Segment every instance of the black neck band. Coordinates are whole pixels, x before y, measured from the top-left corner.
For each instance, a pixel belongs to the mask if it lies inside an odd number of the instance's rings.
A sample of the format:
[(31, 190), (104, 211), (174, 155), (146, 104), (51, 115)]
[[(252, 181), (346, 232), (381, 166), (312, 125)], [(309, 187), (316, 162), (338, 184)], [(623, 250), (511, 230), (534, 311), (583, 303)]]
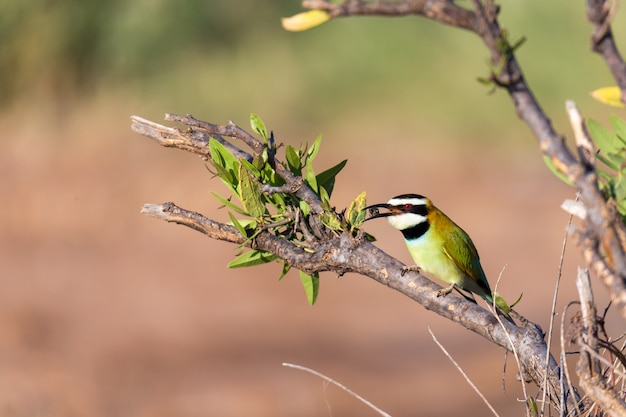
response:
[(406, 240), (412, 240), (417, 239), (423, 235), (428, 231), (429, 227), (429, 221), (424, 221), (416, 225), (406, 229), (401, 230), (403, 235)]

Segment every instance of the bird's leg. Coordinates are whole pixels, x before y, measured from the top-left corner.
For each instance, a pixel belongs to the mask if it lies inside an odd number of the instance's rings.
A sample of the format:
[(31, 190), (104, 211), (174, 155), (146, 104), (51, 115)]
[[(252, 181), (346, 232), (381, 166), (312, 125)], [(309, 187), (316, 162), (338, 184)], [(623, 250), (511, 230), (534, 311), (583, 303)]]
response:
[(420, 273), (421, 271), (420, 267), (417, 265), (412, 265), (408, 266), (403, 266), (401, 272), (401, 276), (404, 276), (407, 272), (412, 271), (414, 271)]
[(455, 287), (455, 283), (453, 283), (448, 286), (438, 291), (437, 292), (437, 297), (440, 297), (448, 295)]

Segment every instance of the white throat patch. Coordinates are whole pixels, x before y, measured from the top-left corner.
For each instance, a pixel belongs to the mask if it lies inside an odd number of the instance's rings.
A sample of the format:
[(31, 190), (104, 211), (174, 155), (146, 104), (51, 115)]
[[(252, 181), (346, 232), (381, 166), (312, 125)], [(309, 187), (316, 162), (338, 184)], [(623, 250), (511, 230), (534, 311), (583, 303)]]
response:
[(404, 214), (395, 215), (387, 217), (389, 223), (395, 228), (399, 230), (402, 230), (410, 228), (427, 221), (426, 217), (418, 214), (412, 213), (402, 213)]

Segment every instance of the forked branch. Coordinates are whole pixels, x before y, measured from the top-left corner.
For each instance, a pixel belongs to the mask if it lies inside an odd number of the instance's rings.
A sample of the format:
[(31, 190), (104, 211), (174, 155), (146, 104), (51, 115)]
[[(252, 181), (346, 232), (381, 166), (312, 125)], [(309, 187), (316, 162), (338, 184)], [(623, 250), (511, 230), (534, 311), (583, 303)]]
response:
[[(587, 215), (578, 235), (582, 237), (578, 243), (585, 257), (589, 269), (601, 276), (621, 316), (626, 320), (626, 239), (620, 239), (626, 232), (623, 221), (599, 188), (598, 176), (593, 162), (579, 158), (568, 148), (562, 135), (558, 134), (528, 85), (514, 52), (521, 42), (511, 43), (506, 31), (502, 29), (498, 20), (499, 8), (492, 0), (472, 0), (473, 9), (466, 9), (446, 0), (420, 0), (366, 2), (361, 0), (347, 0), (340, 2), (325, 0), (303, 0), (304, 8), (325, 10), (333, 17), (367, 15), (401, 16), (413, 14), (444, 24), (468, 30), (480, 37), (491, 56), (492, 69), (488, 78), (494, 85), (507, 91), (518, 115), (532, 131), (541, 150), (555, 168), (565, 176), (576, 187)], [(626, 90), (626, 67), (615, 45), (610, 26), (611, 13), (608, 0), (587, 0), (587, 16), (594, 25), (592, 41), (593, 49), (602, 54), (624, 94)]]

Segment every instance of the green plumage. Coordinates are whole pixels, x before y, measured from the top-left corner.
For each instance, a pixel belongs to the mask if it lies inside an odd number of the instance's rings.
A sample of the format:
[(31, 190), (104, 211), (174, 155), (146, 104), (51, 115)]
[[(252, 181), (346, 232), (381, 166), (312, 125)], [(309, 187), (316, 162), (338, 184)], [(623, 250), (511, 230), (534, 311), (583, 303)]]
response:
[[(368, 220), (385, 216), (391, 225), (402, 232), (407, 246), (415, 265), (402, 268), (405, 270), (420, 270), (448, 284), (447, 288), (439, 291), (439, 295), (446, 295), (454, 288), (478, 295), (491, 305), (493, 304), (493, 295), (480, 261), (476, 247), (467, 233), (436, 207), (426, 197), (416, 194), (404, 194), (391, 199), (385, 204), (377, 204), (366, 208), (372, 216)], [(508, 320), (512, 321), (508, 313), (511, 309), (503, 302), (504, 306), (495, 306)], [(380, 213), (381, 208), (389, 211)]]
[(462, 289), (476, 294), (492, 304), (491, 290), (481, 265), (478, 253), (471, 239), (466, 232), (457, 225), (442, 212), (434, 206), (428, 200), (426, 205), (427, 211), (426, 217), (429, 224), (428, 230), (419, 237), (405, 240), (410, 253), (417, 266), (422, 270), (448, 284), (453, 284)]

